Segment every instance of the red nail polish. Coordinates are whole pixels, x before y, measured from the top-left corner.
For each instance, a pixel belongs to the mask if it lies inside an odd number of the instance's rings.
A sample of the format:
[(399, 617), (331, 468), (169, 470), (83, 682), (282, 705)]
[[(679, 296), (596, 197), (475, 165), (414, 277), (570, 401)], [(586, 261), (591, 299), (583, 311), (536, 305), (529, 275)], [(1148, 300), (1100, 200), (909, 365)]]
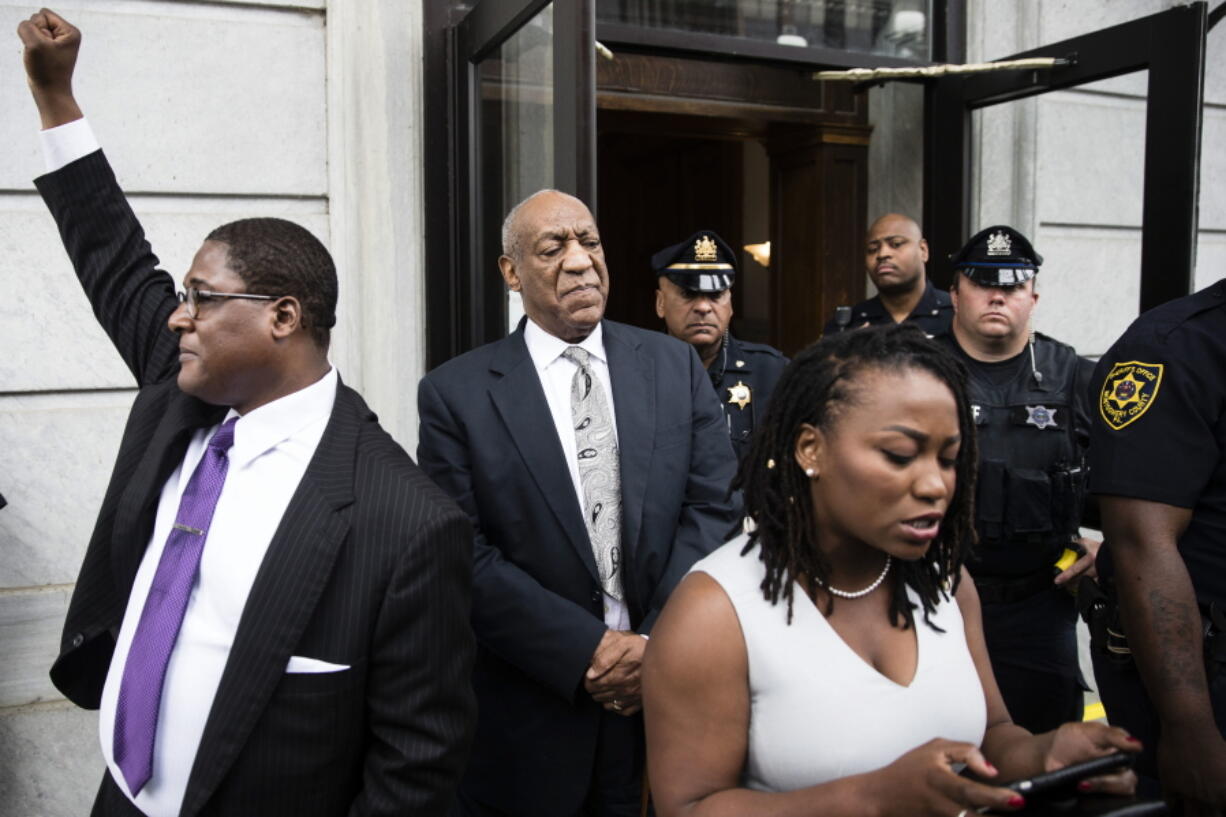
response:
[(1129, 736), (1125, 739), (1128, 741), (1135, 744), (1141, 744), (1141, 741), (1137, 738), (1133, 736)]
[(1085, 792), (1089, 791), (1093, 788), (1093, 784), (1087, 780), (1083, 780), (1078, 783), (1077, 787), (1080, 791)]
[(1018, 794), (1016, 794), (1011, 797), (1007, 803), (1008, 806), (1012, 808), (1021, 808), (1025, 806), (1025, 798)]

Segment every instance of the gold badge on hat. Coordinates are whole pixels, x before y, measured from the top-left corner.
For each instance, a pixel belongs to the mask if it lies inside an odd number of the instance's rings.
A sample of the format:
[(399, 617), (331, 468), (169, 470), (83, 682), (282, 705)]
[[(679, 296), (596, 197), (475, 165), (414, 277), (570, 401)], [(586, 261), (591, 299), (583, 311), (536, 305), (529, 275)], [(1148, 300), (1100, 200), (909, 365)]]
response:
[(1110, 428), (1119, 431), (1142, 417), (1157, 397), (1165, 365), (1132, 361), (1128, 361), (1115, 364), (1105, 378), (1099, 397), (1100, 415)]
[(703, 262), (712, 262), (716, 261), (718, 257), (717, 245), (711, 237), (704, 235), (695, 242), (694, 249), (694, 256), (696, 261)]
[(728, 404), (736, 404), (742, 411), (751, 401), (752, 397), (750, 387), (739, 380), (735, 385), (727, 388), (729, 395)]
[(997, 231), (989, 236), (987, 240), (987, 255), (992, 256), (998, 256), (1009, 255), (1011, 252), (1011, 239), (1002, 231)]

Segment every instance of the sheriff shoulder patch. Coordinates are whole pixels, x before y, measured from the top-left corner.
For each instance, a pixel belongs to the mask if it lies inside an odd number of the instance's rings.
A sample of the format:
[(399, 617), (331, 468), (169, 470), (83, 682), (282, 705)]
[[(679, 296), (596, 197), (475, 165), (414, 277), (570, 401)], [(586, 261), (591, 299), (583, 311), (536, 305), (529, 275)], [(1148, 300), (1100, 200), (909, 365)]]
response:
[(1105, 378), (1099, 397), (1100, 415), (1109, 427), (1118, 431), (1139, 419), (1145, 414), (1156, 399), (1163, 376), (1164, 365), (1134, 361), (1128, 361), (1115, 364)]

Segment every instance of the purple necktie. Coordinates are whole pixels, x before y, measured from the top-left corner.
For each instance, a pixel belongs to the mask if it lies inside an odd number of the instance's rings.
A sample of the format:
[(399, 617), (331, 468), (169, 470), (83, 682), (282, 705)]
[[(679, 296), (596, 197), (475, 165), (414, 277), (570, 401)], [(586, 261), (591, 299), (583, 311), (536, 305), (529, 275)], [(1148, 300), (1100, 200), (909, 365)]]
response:
[(198, 569), (210, 525), (228, 470), (227, 450), (233, 445), (236, 417), (220, 426), (211, 439), (182, 496), (175, 521), (158, 564), (125, 664), (115, 713), (114, 736), (114, 757), (134, 797), (151, 778), (153, 751), (164, 678), (170, 655), (178, 635)]

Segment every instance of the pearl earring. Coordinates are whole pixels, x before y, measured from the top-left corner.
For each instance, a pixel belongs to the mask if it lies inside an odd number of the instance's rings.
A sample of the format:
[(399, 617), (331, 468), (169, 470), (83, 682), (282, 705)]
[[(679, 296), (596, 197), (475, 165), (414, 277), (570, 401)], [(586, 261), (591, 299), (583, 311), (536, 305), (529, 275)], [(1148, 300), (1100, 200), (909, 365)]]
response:
[(814, 469), (810, 467), (805, 469), (805, 473), (807, 477), (811, 479), (815, 477), (816, 473)]

